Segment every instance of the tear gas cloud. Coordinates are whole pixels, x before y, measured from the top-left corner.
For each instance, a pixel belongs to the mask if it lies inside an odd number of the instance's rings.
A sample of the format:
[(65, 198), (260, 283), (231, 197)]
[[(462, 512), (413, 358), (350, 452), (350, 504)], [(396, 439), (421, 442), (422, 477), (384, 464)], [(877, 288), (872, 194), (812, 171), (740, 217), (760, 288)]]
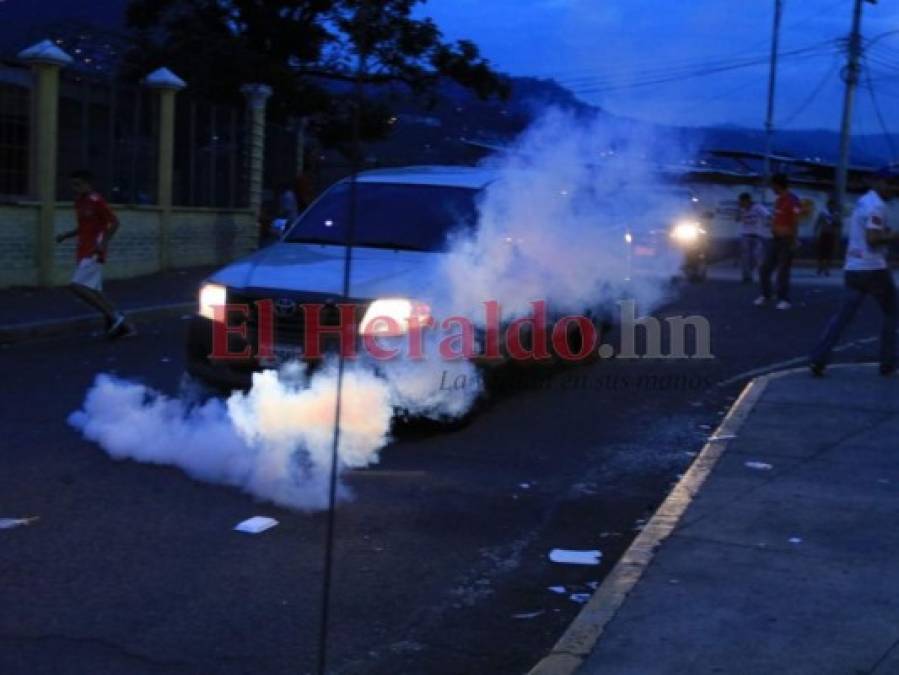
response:
[[(456, 238), (437, 273), (436, 291), (426, 300), (439, 319), (455, 314), (482, 321), (484, 301), (498, 300), (505, 320), (529, 313), (531, 301), (545, 299), (553, 312), (579, 312), (627, 297), (636, 299), (642, 313), (648, 313), (664, 300), (665, 280), (675, 265), (646, 274), (631, 269), (624, 245), (624, 232), (666, 223), (676, 205), (646, 157), (663, 161), (671, 149), (600, 119), (582, 120), (560, 112), (550, 112), (523, 134), (512, 149), (486, 162), (499, 176), (482, 195), (478, 228), (473, 233)], [(256, 374), (250, 392), (235, 392), (226, 400), (192, 401), (190, 397), (168, 397), (145, 386), (100, 374), (70, 423), (114, 458), (179, 467), (194, 479), (237, 487), (261, 500), (304, 511), (327, 507), (337, 376), (333, 360), (309, 375), (300, 364)], [(467, 361), (444, 361), (436, 352), (436, 339), (427, 341), (428, 358), (418, 361), (399, 359), (377, 364), (364, 359), (347, 363), (343, 385), (339, 471), (376, 464), (379, 451), (389, 440), (391, 419), (397, 410), (437, 419), (465, 415), (479, 394), (476, 387), (453, 389), (439, 387), (445, 372), (477, 382), (475, 367)], [(349, 490), (342, 485), (338, 496), (349, 497)]]

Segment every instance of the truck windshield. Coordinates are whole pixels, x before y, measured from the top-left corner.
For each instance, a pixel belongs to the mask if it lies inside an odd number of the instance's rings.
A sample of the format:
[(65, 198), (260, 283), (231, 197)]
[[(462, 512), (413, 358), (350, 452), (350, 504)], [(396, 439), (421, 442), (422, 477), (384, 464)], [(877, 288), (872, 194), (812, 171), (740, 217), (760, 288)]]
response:
[[(477, 213), (476, 200), (479, 191), (474, 189), (428, 185), (356, 182), (356, 224), (352, 242), (358, 246), (428, 251), (443, 250), (451, 233), (476, 226)], [(341, 182), (331, 188), (315, 203), (294, 221), (284, 241), (293, 243), (345, 244), (347, 237), (346, 229), (349, 216), (351, 187), (349, 182)]]

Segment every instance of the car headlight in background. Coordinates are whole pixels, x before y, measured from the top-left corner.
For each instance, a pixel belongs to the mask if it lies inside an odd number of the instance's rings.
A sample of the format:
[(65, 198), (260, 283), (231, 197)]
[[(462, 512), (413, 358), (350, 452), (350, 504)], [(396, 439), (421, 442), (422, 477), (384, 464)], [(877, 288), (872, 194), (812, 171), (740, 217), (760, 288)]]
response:
[(706, 233), (697, 222), (682, 222), (675, 225), (671, 233), (671, 237), (680, 243), (692, 243), (702, 235)]
[(382, 298), (374, 301), (367, 309), (360, 324), (360, 334), (382, 337), (402, 335), (408, 332), (410, 322), (414, 317), (421, 326), (427, 323), (431, 316), (430, 308), (427, 304), (404, 298)]
[(198, 311), (199, 315), (211, 320), (215, 320), (215, 307), (225, 305), (227, 301), (226, 287), (217, 284), (207, 283), (202, 286), (199, 293), (199, 304)]

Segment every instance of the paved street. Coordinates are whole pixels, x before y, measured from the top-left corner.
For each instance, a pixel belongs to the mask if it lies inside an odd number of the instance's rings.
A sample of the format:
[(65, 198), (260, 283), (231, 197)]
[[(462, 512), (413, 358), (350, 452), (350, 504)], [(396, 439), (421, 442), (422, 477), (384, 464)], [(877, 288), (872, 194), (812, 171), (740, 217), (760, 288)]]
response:
[[(703, 285), (684, 287), (664, 314), (703, 314), (711, 320), (714, 360), (661, 362), (615, 360), (556, 371), (544, 381), (509, 373), (483, 410), (462, 428), (443, 429), (428, 425), (402, 426), (378, 465), (349, 476), (356, 499), (339, 507), (330, 664), (334, 673), (521, 673), (549, 650), (581, 606), (568, 595), (587, 592), (606, 574), (694, 456), (753, 371), (803, 356), (838, 299), (838, 284), (810, 282), (797, 285), (794, 311), (783, 313), (751, 307), (756, 288), (716, 279)], [(34, 524), (0, 532), (0, 673), (295, 673), (314, 669), (325, 516), (294, 513), (259, 503), (233, 489), (193, 482), (177, 469), (114, 461), (65, 423), (98, 372), (112, 372), (175, 394), (183, 371), (184, 321), (178, 318), (140, 325), (141, 336), (112, 345), (92, 335), (19, 344), (0, 350), (4, 439), (0, 453), (0, 517), (40, 517)], [(863, 341), (878, 331), (874, 305), (866, 307), (844, 340), (840, 360), (871, 360), (876, 345)], [(600, 567), (558, 565), (546, 559), (554, 547), (602, 550)], [(257, 537), (234, 533), (233, 524), (253, 515), (275, 516), (281, 525)], [(547, 588), (564, 584), (565, 595)]]

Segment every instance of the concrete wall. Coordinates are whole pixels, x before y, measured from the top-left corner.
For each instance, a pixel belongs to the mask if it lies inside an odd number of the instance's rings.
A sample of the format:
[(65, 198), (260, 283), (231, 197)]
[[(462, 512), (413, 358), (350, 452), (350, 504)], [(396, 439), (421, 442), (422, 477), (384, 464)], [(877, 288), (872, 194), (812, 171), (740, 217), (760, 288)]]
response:
[(32, 286), (38, 284), (37, 249), (37, 236), (39, 216), (39, 206), (35, 204), (27, 205), (0, 205), (0, 287), (15, 285), (25, 285)]
[[(257, 231), (254, 216), (248, 211), (233, 211), (203, 208), (176, 208), (170, 215), (169, 263), (172, 268), (221, 264), (254, 250), (257, 242)], [(162, 209), (151, 206), (112, 206), (122, 225), (111, 244), (105, 278), (128, 278), (157, 272), (160, 268), (160, 233)], [(0, 205), (0, 287), (35, 285), (39, 282), (36, 251), (39, 207), (34, 203)], [(60, 285), (67, 283), (74, 268), (75, 239), (71, 239), (55, 247), (53, 259), (53, 284)], [(57, 234), (75, 228), (74, 210), (71, 204), (59, 203), (55, 209), (54, 229)]]
[[(716, 238), (734, 238), (739, 236), (739, 225), (735, 220), (738, 194), (749, 191), (757, 199), (756, 187), (749, 185), (719, 185), (708, 183), (698, 183), (688, 187), (700, 198), (700, 204), (704, 210), (713, 211), (715, 215), (711, 225), (711, 235)], [(829, 195), (826, 191), (808, 189), (799, 186), (790, 188), (801, 199), (810, 199), (816, 206), (811, 214), (800, 223), (799, 234), (801, 238), (812, 238), (814, 234), (814, 226), (818, 212), (826, 203)], [(899, 223), (899, 200), (893, 200), (887, 204), (889, 223)], [(847, 194), (847, 203), (851, 209), (861, 194)], [(844, 236), (848, 223), (844, 221)], [(773, 199), (773, 194), (769, 192), (769, 199)]]

